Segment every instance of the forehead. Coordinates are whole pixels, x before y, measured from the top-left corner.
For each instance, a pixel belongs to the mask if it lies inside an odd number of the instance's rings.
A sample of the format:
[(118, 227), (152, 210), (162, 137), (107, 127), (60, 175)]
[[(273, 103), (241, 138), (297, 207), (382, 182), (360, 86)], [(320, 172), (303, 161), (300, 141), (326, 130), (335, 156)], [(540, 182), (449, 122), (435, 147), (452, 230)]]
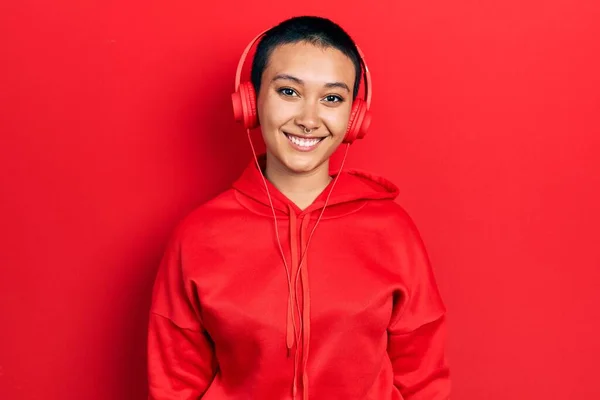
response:
[(263, 77), (267, 78), (279, 74), (287, 74), (292, 75), (304, 81), (319, 83), (335, 82), (336, 81), (343, 82), (350, 86), (354, 84), (355, 72), (354, 65), (350, 58), (337, 49), (332, 47), (324, 47), (305, 42), (300, 42), (280, 45), (274, 48), (269, 58), (268, 64), (263, 72)]

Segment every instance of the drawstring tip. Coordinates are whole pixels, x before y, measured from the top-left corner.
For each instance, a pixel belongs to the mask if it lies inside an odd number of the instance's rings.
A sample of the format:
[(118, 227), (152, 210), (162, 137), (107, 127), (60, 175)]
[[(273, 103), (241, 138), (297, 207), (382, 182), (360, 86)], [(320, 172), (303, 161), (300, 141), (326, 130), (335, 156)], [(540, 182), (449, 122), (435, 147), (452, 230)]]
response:
[(303, 398), (304, 400), (308, 400), (308, 377), (306, 372), (304, 372), (303, 375)]

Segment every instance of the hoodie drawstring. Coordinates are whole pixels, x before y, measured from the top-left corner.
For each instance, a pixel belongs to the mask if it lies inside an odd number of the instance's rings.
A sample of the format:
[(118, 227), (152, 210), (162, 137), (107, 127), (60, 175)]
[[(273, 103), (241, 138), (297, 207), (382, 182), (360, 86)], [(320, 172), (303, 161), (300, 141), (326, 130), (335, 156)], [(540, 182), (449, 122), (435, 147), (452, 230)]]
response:
[[(294, 316), (293, 307), (295, 296), (293, 295), (293, 291), (290, 290), (288, 294), (288, 307), (286, 345), (287, 343), (288, 355), (293, 347), (294, 341), (294, 337), (296, 332), (294, 320)], [(289, 224), (291, 248), (292, 267), (292, 271), (297, 259), (297, 251), (293, 245), (296, 228), (296, 217), (293, 211), (290, 206), (290, 219)]]
[[(297, 348), (298, 348), (300, 341), (297, 335), (295, 320), (295, 313), (294, 306), (298, 306), (297, 298), (296, 285), (294, 284), (288, 294), (288, 307), (287, 330), (286, 341), (289, 355), (295, 339)], [(289, 224), (291, 259), (291, 270), (292, 276), (298, 264), (297, 229), (297, 219), (296, 214), (290, 204), (289, 209)], [(298, 353), (296, 349), (294, 356), (293, 398), (295, 399), (297, 392), (297, 377)], [(301, 319), (299, 324), (302, 324)]]
[[(289, 290), (288, 299), (288, 312), (286, 326), (286, 339), (288, 354), (291, 350), (291, 342), (294, 335), (297, 345), (294, 360), (293, 399), (296, 400), (297, 390), (298, 364), (298, 348), (301, 339), (302, 350), (301, 369), (303, 389), (303, 400), (308, 400), (308, 380), (307, 367), (310, 337), (310, 295), (308, 273), (308, 269), (306, 265), (307, 250), (313, 235), (323, 215), (337, 181), (342, 173), (338, 173), (333, 182), (320, 213), (308, 237), (306, 235), (307, 230), (310, 219), (310, 212), (305, 215), (301, 224), (301, 258), (298, 262), (297, 216), (291, 204), (288, 208), (290, 223), (290, 243), (292, 259), (292, 273), (297, 266), (296, 274), (288, 275)], [(297, 335), (293, 306), (295, 302), (300, 317), (300, 339)], [(303, 308), (301, 312), (297, 298), (297, 287), (299, 275), (301, 279)], [(349, 147), (348, 145), (341, 164), (340, 172), (345, 162)], [(291, 276), (296, 276), (291, 284)], [(286, 267), (286, 272), (290, 270)]]
[(308, 378), (306, 370), (309, 352), (310, 336), (310, 295), (308, 274), (308, 270), (307, 266), (308, 262), (305, 252), (308, 243), (308, 239), (306, 234), (309, 221), (310, 221), (310, 213), (303, 218), (301, 232), (301, 248), (304, 255), (302, 263), (304, 267), (303, 269), (301, 264), (300, 266), (303, 294), (303, 318), (302, 322), (303, 330), (303, 334), (302, 338), (303, 342), (302, 363), (303, 398), (304, 400), (308, 400)]
[[(250, 129), (246, 129), (247, 135), (252, 151), (255, 163), (262, 179), (272, 213), (277, 243), (288, 278), (288, 308), (286, 322), (286, 345), (289, 356), (295, 339), (297, 344), (294, 360), (293, 399), (296, 400), (297, 388), (298, 347), (300, 343), (295, 322), (293, 305), (296, 304), (300, 318), (302, 341), (302, 363), (303, 399), (308, 400), (308, 382), (307, 367), (310, 333), (310, 297), (307, 267), (302, 268), (306, 260), (307, 250), (315, 230), (323, 215), (346, 160), (350, 144), (346, 145), (344, 155), (338, 173), (334, 179), (319, 216), (307, 239), (306, 232), (310, 218), (310, 212), (303, 217), (301, 228), (301, 258), (298, 262), (297, 229), (297, 217), (293, 208), (289, 204), (290, 228), (290, 239), (292, 259), (292, 268), (298, 267), (298, 271), (296, 274), (292, 274), (287, 264), (279, 236), (277, 216), (265, 177), (261, 170), (257, 155), (250, 134)], [(301, 314), (297, 300), (296, 291), (298, 278), (299, 271), (302, 280), (303, 296), (303, 309)], [(292, 286), (292, 278), (296, 276)]]
[[(306, 252), (308, 241), (308, 225), (310, 221), (310, 213), (304, 216), (301, 223), (300, 236), (300, 243), (298, 243), (297, 226), (297, 217), (293, 208), (290, 205), (289, 210), (290, 222), (289, 226), (290, 232), (290, 243), (292, 270), (297, 279), (299, 271), (301, 277), (302, 297), (302, 309), (300, 309), (299, 303), (297, 297), (298, 279), (294, 280), (293, 290), (288, 294), (288, 313), (286, 331), (286, 341), (289, 354), (293, 345), (294, 337), (297, 345), (294, 360), (293, 397), (296, 398), (298, 382), (298, 367), (300, 362), (300, 375), (302, 378), (303, 396), (303, 400), (308, 400), (308, 378), (306, 370), (308, 358), (310, 338), (310, 294)], [(300, 329), (301, 333), (300, 338), (296, 337), (297, 332), (293, 317), (296, 311), (293, 306), (296, 305), (298, 314), (301, 315), (300, 322)], [(298, 254), (298, 249), (299, 245), (301, 254), (304, 254), (302, 265), (299, 265)], [(301, 356), (298, 350), (301, 345), (302, 351)]]

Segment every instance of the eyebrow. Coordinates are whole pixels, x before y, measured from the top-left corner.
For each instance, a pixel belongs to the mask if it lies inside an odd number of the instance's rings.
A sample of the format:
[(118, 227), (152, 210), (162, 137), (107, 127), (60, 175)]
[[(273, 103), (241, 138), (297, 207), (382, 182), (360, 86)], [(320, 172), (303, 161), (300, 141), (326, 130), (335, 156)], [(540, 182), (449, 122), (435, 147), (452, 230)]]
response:
[[(304, 85), (304, 82), (300, 79), (291, 75), (287, 74), (277, 74), (270, 82), (274, 82), (278, 80), (289, 80), (295, 82), (295, 83), (300, 85)], [(350, 93), (350, 91), (349, 87), (344, 83), (342, 82), (329, 82), (331, 83), (326, 83), (324, 86), (328, 88), (340, 88), (345, 90)]]

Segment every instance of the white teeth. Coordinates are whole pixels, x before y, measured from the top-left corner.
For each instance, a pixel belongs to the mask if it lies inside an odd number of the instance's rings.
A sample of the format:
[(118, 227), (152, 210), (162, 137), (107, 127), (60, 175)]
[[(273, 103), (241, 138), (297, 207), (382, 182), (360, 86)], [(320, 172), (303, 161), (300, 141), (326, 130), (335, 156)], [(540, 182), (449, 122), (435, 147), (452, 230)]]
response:
[(311, 147), (317, 144), (320, 140), (321, 139), (310, 139), (298, 138), (294, 136), (288, 135), (289, 140), (293, 142), (295, 144), (302, 147)]

